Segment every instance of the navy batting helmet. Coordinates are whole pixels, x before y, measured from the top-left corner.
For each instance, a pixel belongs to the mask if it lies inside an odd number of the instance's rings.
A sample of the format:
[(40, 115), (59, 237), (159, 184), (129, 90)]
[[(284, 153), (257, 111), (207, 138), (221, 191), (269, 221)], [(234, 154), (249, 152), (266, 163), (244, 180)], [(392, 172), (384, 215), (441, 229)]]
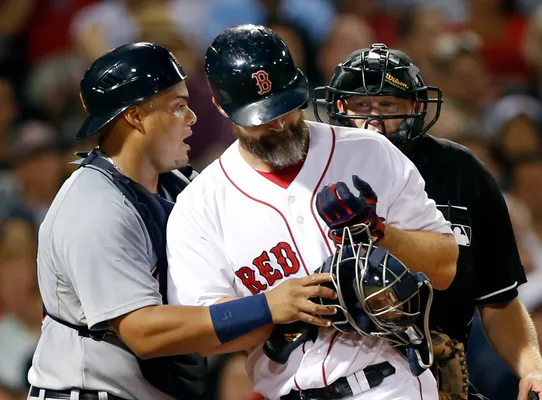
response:
[(76, 139), (80, 139), (90, 136), (98, 131), (120, 114), (133, 105), (137, 104), (161, 91), (165, 90), (186, 79), (185, 73), (172, 54), (164, 47), (153, 43), (145, 42), (140, 42), (121, 46), (107, 53), (96, 60), (86, 72), (80, 84), (80, 96), (84, 107), (89, 115), (76, 135)]
[[(351, 119), (364, 119), (366, 127), (372, 119), (379, 121), (384, 133), (397, 145), (403, 144), (424, 134), (439, 118), (442, 99), (442, 93), (439, 88), (425, 85), (419, 70), (405, 53), (394, 49), (389, 49), (385, 44), (374, 44), (370, 47), (354, 51), (342, 62), (335, 67), (332, 77), (328, 86), (315, 88), (313, 104), (317, 120), (322, 121), (319, 110), (318, 105), (324, 105), (331, 123), (348, 126), (352, 126)], [(414, 109), (412, 113), (397, 115), (350, 115), (339, 111), (337, 101), (346, 99), (352, 96), (394, 96), (414, 100)], [(383, 121), (387, 119), (404, 119), (403, 123), (399, 126), (396, 132), (386, 133)], [(425, 120), (430, 102), (436, 104), (436, 112), (432, 120), (425, 124)], [(430, 97), (430, 93), (434, 93), (436, 97)]]
[(304, 106), (309, 97), (309, 86), (306, 77), (295, 64), (288, 48), (282, 39), (273, 31), (267, 27), (256, 25), (240, 25), (226, 30), (216, 37), (206, 53), (205, 70), (213, 96), (232, 121), (238, 125), (247, 127), (261, 125)]

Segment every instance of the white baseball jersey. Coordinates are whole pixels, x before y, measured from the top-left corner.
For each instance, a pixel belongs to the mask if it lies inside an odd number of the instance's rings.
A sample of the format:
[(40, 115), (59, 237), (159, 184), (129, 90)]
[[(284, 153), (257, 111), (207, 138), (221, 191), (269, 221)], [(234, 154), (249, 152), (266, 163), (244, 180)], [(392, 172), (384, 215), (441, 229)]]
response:
[[(169, 219), (167, 233), (169, 268), (168, 300), (170, 304), (211, 305), (224, 297), (242, 297), (267, 291), (290, 277), (303, 277), (313, 273), (332, 252), (332, 244), (327, 235), (327, 227), (318, 215), (315, 206), (316, 194), (325, 184), (343, 180), (355, 194), (351, 175), (356, 174), (371, 185), (378, 197), (377, 212), (390, 225), (403, 230), (420, 230), (451, 233), (450, 227), (424, 190), (424, 181), (412, 163), (384, 137), (368, 130), (338, 127), (307, 121), (310, 133), (308, 153), (299, 173), (286, 189), (272, 182), (250, 167), (240, 155), (238, 141), (232, 145), (180, 194)], [(436, 384), (429, 370), (419, 378), (412, 375), (406, 361), (384, 341), (352, 334), (341, 334), (333, 328), (320, 328), (316, 342), (307, 342), (294, 351), (285, 365), (276, 364), (265, 356), (260, 346), (250, 351), (246, 368), (254, 383), (254, 389), (269, 399), (277, 399), (295, 389), (321, 388), (342, 377), (347, 377), (358, 399), (419, 399), (423, 389), (426, 399), (438, 399)], [(385, 379), (381, 386), (369, 390), (362, 374), (355, 374), (367, 366), (389, 360), (396, 369), (396, 373)]]

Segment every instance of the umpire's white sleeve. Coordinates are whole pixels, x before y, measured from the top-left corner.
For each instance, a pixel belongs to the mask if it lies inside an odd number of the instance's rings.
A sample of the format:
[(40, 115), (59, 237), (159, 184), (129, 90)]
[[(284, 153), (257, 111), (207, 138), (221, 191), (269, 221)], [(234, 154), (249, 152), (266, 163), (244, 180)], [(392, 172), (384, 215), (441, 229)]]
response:
[[(168, 220), (167, 231), (168, 285), (167, 295), (169, 304), (184, 305), (211, 305), (223, 297), (236, 297), (233, 286), (234, 277), (232, 268), (223, 255), (222, 247), (222, 241), (213, 230), (213, 221), (206, 218), (205, 207), (201, 199), (191, 199), (191, 190), (187, 189), (180, 194)], [(197, 209), (189, 204), (198, 204)]]

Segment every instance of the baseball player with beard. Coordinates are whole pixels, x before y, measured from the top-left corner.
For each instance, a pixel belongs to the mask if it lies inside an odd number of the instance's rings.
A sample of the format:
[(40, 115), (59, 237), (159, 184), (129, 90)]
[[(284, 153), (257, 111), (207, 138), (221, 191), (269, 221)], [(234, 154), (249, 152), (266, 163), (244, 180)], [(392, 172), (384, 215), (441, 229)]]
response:
[[(328, 192), (333, 189), (333, 182), (346, 181), (353, 192), (352, 183), (367, 190), (363, 210), (371, 223), (371, 233), (379, 238), (378, 243), (404, 262), (412, 271), (425, 273), (432, 281), (435, 288), (445, 289), (454, 278), (458, 249), (449, 224), (424, 191), (424, 182), (412, 163), (383, 136), (367, 130), (333, 126), (304, 120), (302, 109), (308, 101), (309, 90), (306, 78), (296, 66), (286, 45), (276, 33), (262, 26), (243, 25), (228, 29), (217, 37), (207, 51), (205, 69), (215, 102), (220, 111), (233, 121), (238, 140), (230, 147), (181, 193), (168, 221), (167, 238), (169, 268), (168, 277), (168, 300), (170, 304), (209, 305), (266, 292), (286, 279), (311, 275), (334, 250), (334, 244), (315, 204), (317, 195), (324, 187)], [(268, 399), (351, 399), (361, 400), (438, 399), (436, 382), (429, 370), (415, 376), (404, 357), (384, 340), (341, 333), (333, 328), (320, 328), (315, 338), (296, 348), (284, 364), (275, 363), (263, 353), (263, 346), (274, 328), (270, 325), (206, 353), (213, 354), (248, 350), (247, 370), (254, 383), (254, 390)], [(368, 368), (382, 379), (374, 380)]]

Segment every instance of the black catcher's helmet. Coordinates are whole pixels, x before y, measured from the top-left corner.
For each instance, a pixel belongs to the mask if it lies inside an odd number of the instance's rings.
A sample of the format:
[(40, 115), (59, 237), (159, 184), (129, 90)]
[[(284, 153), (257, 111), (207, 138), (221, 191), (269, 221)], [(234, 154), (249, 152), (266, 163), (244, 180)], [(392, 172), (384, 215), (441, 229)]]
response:
[(157, 44), (146, 42), (140, 42), (121, 46), (107, 53), (96, 60), (86, 72), (80, 84), (80, 96), (84, 107), (89, 115), (76, 135), (76, 139), (82, 139), (95, 133), (131, 106), (137, 104), (161, 91), (165, 90), (186, 79), (185, 73), (172, 54), (165, 48)]
[[(393, 143), (399, 145), (419, 137), (425, 133), (439, 118), (442, 99), (442, 93), (439, 88), (425, 85), (418, 69), (406, 54), (398, 50), (390, 49), (385, 44), (374, 44), (369, 48), (360, 49), (352, 53), (341, 63), (336, 66), (328, 86), (316, 88), (313, 101), (314, 110), (317, 120), (322, 121), (318, 105), (324, 105), (328, 115), (330, 123), (339, 125), (352, 126), (351, 119), (364, 119), (366, 127), (372, 119), (378, 121), (385, 131), (384, 119), (404, 119), (403, 123), (398, 127), (397, 131), (387, 135)], [(394, 115), (348, 115), (338, 110), (337, 101), (352, 96), (394, 96), (414, 100), (414, 111), (408, 114)], [(429, 103), (436, 103), (436, 113), (434, 117), (428, 124), (424, 125)], [(430, 97), (430, 91), (437, 93), (435, 98)]]
[(240, 25), (226, 30), (216, 37), (206, 53), (205, 70), (212, 93), (218, 103), (235, 124), (246, 127), (262, 125), (305, 105), (309, 95), (308, 81), (303, 73), (295, 64), (288, 48), (282, 39), (273, 31), (267, 27), (256, 25)]

